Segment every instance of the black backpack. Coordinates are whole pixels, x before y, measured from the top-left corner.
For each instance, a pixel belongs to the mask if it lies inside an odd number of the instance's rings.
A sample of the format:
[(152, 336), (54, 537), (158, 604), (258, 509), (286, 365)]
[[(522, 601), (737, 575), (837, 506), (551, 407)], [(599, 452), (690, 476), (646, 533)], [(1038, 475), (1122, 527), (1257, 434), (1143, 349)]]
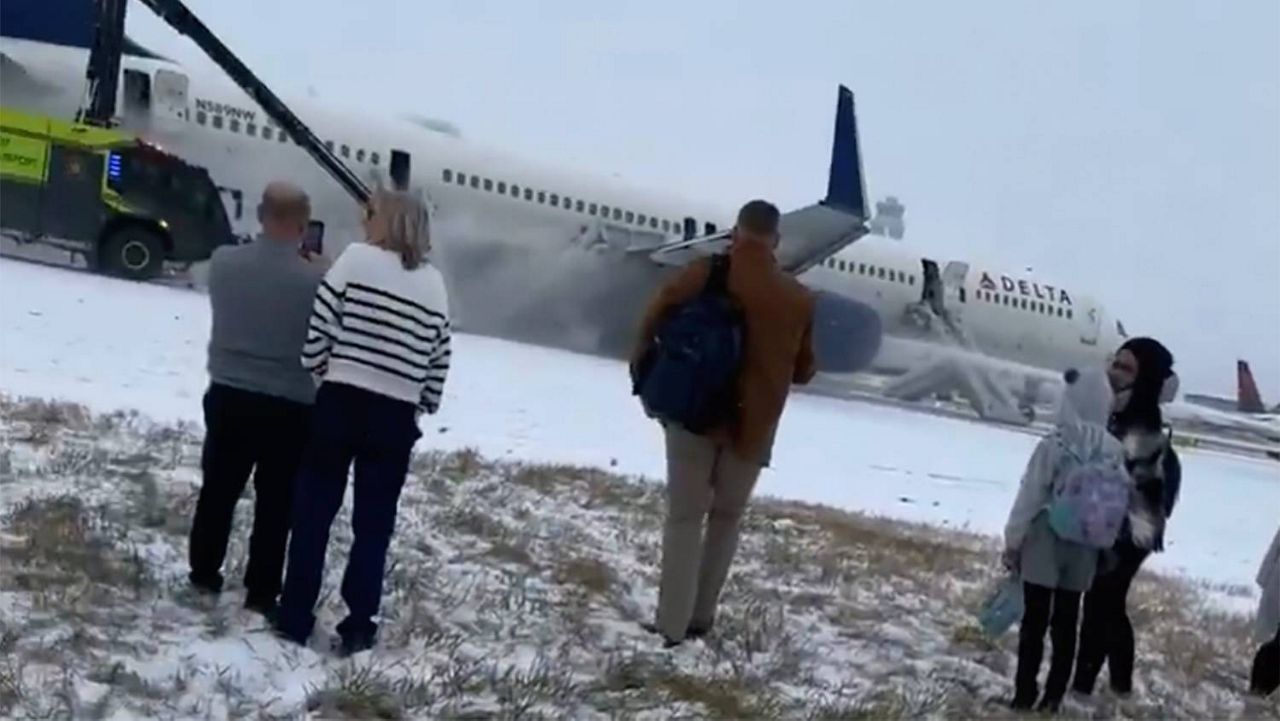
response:
[(700, 293), (689, 301), (675, 308), (659, 327), (649, 351), (641, 362), (635, 389), (649, 415), (665, 423), (671, 423), (698, 434), (734, 420), (738, 405), (737, 383), (743, 352), (744, 324), (741, 312), (727, 292), (729, 258), (719, 255), (712, 258), (708, 280)]

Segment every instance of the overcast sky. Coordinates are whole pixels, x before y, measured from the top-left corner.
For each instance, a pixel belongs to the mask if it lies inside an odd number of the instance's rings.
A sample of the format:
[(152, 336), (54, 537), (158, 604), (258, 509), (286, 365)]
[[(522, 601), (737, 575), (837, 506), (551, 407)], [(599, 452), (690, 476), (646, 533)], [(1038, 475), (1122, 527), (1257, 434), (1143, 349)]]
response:
[[(872, 200), (894, 193), (906, 204), (906, 243), (945, 259), (964, 259), (1034, 273), (1070, 289), (1096, 294), (1136, 334), (1154, 334), (1172, 347), (1186, 388), (1233, 393), (1235, 358), (1250, 359), (1267, 403), (1280, 403), (1280, 6), (1275, 0), (1104, 2), (702, 2), (468, 2), (281, 0), (187, 0), (213, 30), (279, 93), (313, 90), (318, 98), (364, 113), (417, 113), (449, 119), (468, 137), (540, 160), (609, 173), (732, 208), (748, 196), (768, 196), (786, 207), (811, 202), (824, 193), (837, 83), (846, 83), (855, 93), (867, 181)], [(192, 45), (133, 3), (128, 28), (134, 39), (185, 62), (209, 67)]]

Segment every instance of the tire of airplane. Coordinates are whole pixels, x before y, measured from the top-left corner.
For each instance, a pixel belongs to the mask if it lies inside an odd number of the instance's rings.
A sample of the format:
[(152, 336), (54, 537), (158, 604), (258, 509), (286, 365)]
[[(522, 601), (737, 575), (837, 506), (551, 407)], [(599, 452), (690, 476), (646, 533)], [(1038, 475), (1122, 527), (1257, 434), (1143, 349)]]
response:
[(130, 224), (115, 230), (103, 241), (100, 253), (100, 267), (108, 274), (131, 280), (140, 281), (149, 280), (158, 276), (163, 266), (164, 258), (164, 244), (159, 235), (153, 231), (140, 225)]

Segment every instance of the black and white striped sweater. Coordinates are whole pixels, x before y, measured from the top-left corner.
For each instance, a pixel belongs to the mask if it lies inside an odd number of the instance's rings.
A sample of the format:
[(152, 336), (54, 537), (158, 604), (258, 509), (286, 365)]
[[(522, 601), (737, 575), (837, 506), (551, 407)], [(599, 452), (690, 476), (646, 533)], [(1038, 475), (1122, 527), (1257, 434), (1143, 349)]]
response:
[(395, 253), (362, 242), (349, 244), (326, 275), (316, 294), (307, 340), (303, 348), (302, 364), (319, 380), (347, 384), (415, 404), (422, 412), (434, 413), (438, 410), (451, 358), (451, 340), (446, 289), (440, 272), (427, 263), (410, 272), (404, 269)]

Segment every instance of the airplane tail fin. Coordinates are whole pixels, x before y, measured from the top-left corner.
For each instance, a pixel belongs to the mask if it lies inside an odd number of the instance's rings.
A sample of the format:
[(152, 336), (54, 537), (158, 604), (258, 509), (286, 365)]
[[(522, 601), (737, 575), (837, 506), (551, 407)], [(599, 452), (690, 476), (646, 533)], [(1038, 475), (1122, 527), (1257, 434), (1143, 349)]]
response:
[(841, 85), (838, 90), (838, 96), (827, 195), (823, 203), (863, 219), (869, 218), (862, 161), (856, 125), (853, 94), (848, 87)]
[[(54, 45), (89, 49), (93, 45), (98, 4), (93, 0), (4, 0), (0, 5), (0, 36)], [(125, 54), (158, 59), (162, 57), (126, 38), (123, 50)]]
[(1238, 411), (1246, 413), (1262, 413), (1266, 411), (1248, 362), (1243, 360), (1237, 360), (1237, 395)]

